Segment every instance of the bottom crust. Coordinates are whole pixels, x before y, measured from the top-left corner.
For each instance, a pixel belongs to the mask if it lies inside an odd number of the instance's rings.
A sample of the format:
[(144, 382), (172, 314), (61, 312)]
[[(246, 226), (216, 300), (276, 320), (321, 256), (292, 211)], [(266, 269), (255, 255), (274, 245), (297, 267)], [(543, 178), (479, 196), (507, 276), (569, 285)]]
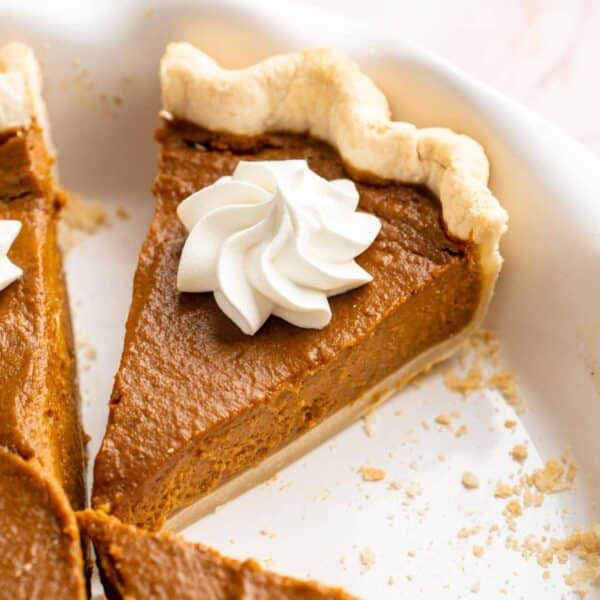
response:
[(165, 522), (164, 529), (174, 532), (180, 532), (208, 514), (213, 512), (220, 506), (269, 479), (280, 471), (352, 424), (400, 390), (419, 375), (430, 370), (433, 366), (449, 358), (472, 334), (479, 326), (483, 318), (485, 305), (482, 304), (474, 321), (458, 334), (431, 348), (408, 363), (382, 381), (353, 403), (339, 410), (324, 421), (279, 451), (263, 460), (258, 466), (249, 469), (198, 500), (174, 513)]

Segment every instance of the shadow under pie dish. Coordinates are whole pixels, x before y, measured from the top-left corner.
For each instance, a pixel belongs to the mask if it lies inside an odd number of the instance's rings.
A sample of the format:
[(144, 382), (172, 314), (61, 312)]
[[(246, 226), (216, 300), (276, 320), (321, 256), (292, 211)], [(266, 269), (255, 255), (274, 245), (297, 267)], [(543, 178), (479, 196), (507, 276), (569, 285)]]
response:
[[(483, 320), (501, 264), (498, 243), (506, 227), (506, 215), (487, 187), (488, 165), (482, 149), (474, 141), (444, 129), (423, 129), (391, 120), (385, 98), (354, 63), (334, 52), (314, 51), (276, 56), (244, 70), (227, 71), (189, 44), (170, 44), (162, 62), (163, 124), (157, 136), (162, 146), (155, 186), (157, 210), (140, 254), (122, 357), (111, 400), (109, 424), (95, 464), (93, 504), (130, 523), (154, 530), (167, 523), (175, 529), (266, 477), (343, 427), (431, 365), (448, 357)], [(327, 181), (350, 180), (358, 190), (360, 211), (376, 217), (382, 226), (374, 242), (355, 259), (373, 281), (330, 298), (331, 321), (319, 329), (301, 328), (272, 315), (253, 335), (246, 335), (224, 312), (216, 294), (180, 292), (177, 274), (188, 234), (177, 213), (182, 201), (237, 171), (241, 163), (304, 160), (310, 169)]]

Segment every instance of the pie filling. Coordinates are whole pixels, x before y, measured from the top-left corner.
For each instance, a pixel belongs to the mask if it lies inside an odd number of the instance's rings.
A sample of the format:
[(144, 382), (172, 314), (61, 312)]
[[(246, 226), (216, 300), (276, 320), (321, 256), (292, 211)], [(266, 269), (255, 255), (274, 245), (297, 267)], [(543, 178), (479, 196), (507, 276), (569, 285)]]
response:
[(150, 533), (124, 524), (106, 514), (90, 510), (78, 513), (78, 521), (83, 533), (89, 537), (95, 546), (103, 585), (109, 599), (132, 598), (180, 598), (184, 597), (207, 598), (280, 598), (288, 600), (352, 600), (351, 596), (339, 589), (332, 589), (315, 582), (300, 581), (263, 570), (253, 561), (240, 562), (220, 555), (211, 549), (199, 544), (193, 544), (166, 532)]
[(51, 172), (52, 158), (48, 155), (39, 127), (33, 126), (4, 137), (0, 140), (0, 219), (19, 220), (23, 227), (9, 251), (9, 258), (24, 271), (22, 277), (0, 292), (0, 415), (0, 444), (26, 459), (35, 457), (52, 473), (63, 486), (74, 508), (84, 507), (85, 493), (83, 473), (84, 457), (82, 433), (79, 421), (79, 399), (76, 387), (76, 368), (67, 296), (63, 274), (61, 256), (56, 241), (56, 226), (61, 199), (55, 191)]
[(53, 479), (47, 477), (31, 461), (27, 461), (0, 447), (0, 557), (0, 580), (2, 584), (1, 597), (16, 600), (29, 600), (33, 598), (83, 600), (86, 596), (83, 562), (78, 531), (75, 516), (63, 491)]
[[(108, 428), (94, 468), (94, 506), (107, 509), (124, 521), (152, 529), (160, 527), (173, 512), (205, 496), (275, 454), (335, 414), (349, 410), (376, 387), (381, 394), (407, 379), (442, 357), (432, 349), (459, 334), (473, 320), (480, 303), (482, 285), (475, 246), (451, 237), (445, 228), (438, 199), (425, 188), (383, 181), (364, 173), (349, 172), (332, 146), (308, 136), (283, 133), (244, 137), (213, 133), (186, 122), (167, 122), (157, 135), (163, 146), (154, 192), (157, 198), (156, 213), (140, 255), (121, 365), (115, 381)], [(239, 161), (306, 159), (311, 169), (327, 179), (353, 178), (360, 193), (359, 209), (376, 215), (383, 225), (377, 239), (356, 261), (373, 276), (373, 282), (330, 299), (333, 321), (322, 330), (301, 329), (272, 316), (254, 336), (245, 335), (218, 308), (211, 294), (179, 294), (176, 285), (178, 262), (187, 233), (176, 215), (177, 205), (188, 195), (231, 173)], [(392, 379), (403, 366), (401, 381)], [(419, 360), (425, 352), (427, 364)]]

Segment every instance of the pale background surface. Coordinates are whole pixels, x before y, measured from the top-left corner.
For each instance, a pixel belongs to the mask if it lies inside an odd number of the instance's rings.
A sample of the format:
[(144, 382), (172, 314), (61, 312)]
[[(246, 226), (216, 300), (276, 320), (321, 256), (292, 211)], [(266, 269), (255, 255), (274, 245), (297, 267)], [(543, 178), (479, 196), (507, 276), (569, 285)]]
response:
[(376, 27), (386, 28), (429, 49), (495, 88), (512, 97), (561, 127), (595, 153), (600, 154), (600, 0), (307, 0), (303, 1), (323, 9), (366, 21)]

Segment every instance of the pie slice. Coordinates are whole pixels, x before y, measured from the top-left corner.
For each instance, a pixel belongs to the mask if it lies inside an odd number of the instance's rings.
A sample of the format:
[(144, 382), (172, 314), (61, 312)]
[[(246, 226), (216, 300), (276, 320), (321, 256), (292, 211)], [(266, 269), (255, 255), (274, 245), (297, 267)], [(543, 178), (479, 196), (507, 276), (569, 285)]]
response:
[(252, 560), (241, 562), (222, 556), (215, 551), (199, 544), (192, 544), (175, 535), (165, 532), (152, 533), (121, 523), (118, 519), (90, 509), (78, 513), (77, 517), (81, 531), (94, 543), (103, 586), (109, 600), (144, 600), (150, 598), (188, 600), (352, 600), (351, 596), (340, 589), (329, 588), (315, 582), (303, 582), (263, 570)]
[[(410, 124), (390, 121), (387, 103), (380, 91), (351, 61), (331, 51), (313, 51), (277, 56), (238, 72), (222, 69), (212, 59), (188, 44), (170, 44), (161, 64), (164, 124), (157, 134), (162, 147), (154, 190), (157, 200), (156, 213), (140, 254), (121, 361), (110, 404), (109, 424), (95, 464), (93, 504), (130, 523), (154, 530), (167, 519), (174, 530), (268, 476), (349, 423), (419, 373), (449, 356), (482, 321), (501, 265), (498, 242), (506, 226), (507, 215), (487, 188), (488, 164), (479, 144), (445, 129), (417, 129)], [(332, 182), (337, 200), (351, 204), (354, 185), (359, 192), (359, 210), (377, 217), (382, 227), (374, 242), (356, 260), (373, 281), (330, 298), (331, 322), (320, 329), (303, 328), (272, 315), (254, 335), (245, 334), (233, 320), (237, 312), (219, 294), (179, 292), (178, 273), (188, 233), (176, 213), (181, 202), (199, 190), (194, 210), (201, 215), (203, 194), (212, 183), (235, 185), (241, 170), (251, 175), (254, 192), (264, 198), (260, 170), (289, 159), (304, 160), (312, 172)], [(194, 260), (200, 264), (218, 236), (247, 214), (240, 211), (203, 238), (195, 234)], [(332, 242), (317, 228), (319, 251), (312, 253), (318, 263), (341, 249), (338, 240), (362, 232), (346, 232), (343, 218)], [(249, 292), (244, 281), (256, 273), (219, 271), (218, 283), (236, 294)], [(290, 279), (303, 279), (291, 258), (281, 251)], [(303, 200), (318, 212), (330, 210), (308, 194)], [(305, 313), (296, 311), (290, 318), (300, 321)], [(235, 259), (224, 267), (247, 264)], [(280, 193), (295, 194), (293, 185)]]
[(0, 446), (0, 597), (14, 600), (82, 600), (87, 598), (80, 538), (75, 515), (63, 490), (54, 479), (41, 470), (35, 460), (25, 460)]
[(67, 296), (63, 274), (61, 255), (56, 243), (56, 225), (63, 197), (56, 187), (52, 172), (53, 159), (45, 110), (41, 95), (40, 73), (32, 50), (23, 44), (13, 43), (0, 48), (0, 225), (14, 224), (20, 230), (5, 259), (13, 264), (13, 274), (22, 276), (0, 290), (0, 444), (26, 459), (34, 459), (63, 486), (74, 508), (79, 508), (85, 505), (83, 436), (79, 418), (79, 398), (76, 382), (76, 368)]

